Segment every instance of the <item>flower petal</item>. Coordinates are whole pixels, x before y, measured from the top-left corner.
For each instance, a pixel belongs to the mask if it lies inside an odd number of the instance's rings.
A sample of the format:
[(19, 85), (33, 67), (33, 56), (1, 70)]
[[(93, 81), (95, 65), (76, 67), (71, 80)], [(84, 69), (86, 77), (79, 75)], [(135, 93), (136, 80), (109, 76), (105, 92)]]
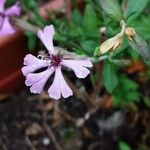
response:
[(18, 1), (16, 4), (11, 7), (7, 9), (6, 10), (6, 15), (12, 16), (16, 15), (14, 16), (19, 16), (20, 14), (20, 9), (21, 11)]
[(52, 75), (53, 71), (54, 73), (54, 68), (52, 67), (40, 73), (32, 73), (28, 74), (26, 79), (25, 84), (28, 86), (30, 86), (36, 83), (42, 79), (43, 78), (49, 77), (48, 78)]
[(64, 98), (70, 97), (69, 96), (73, 95), (73, 93), (69, 86), (67, 84), (62, 74), (61, 69), (59, 66), (57, 69), (56, 67), (54, 80), (48, 91), (50, 97), (51, 97), (57, 100), (61, 98), (61, 94)]
[(0, 12), (3, 12), (4, 10), (4, 5), (6, 0), (0, 0)]
[(1, 28), (0, 31), (0, 36), (2, 36), (15, 33), (15, 31), (9, 21), (9, 18), (7, 17), (5, 17)]
[(56, 52), (54, 48), (53, 41), (53, 37), (55, 32), (54, 29), (53, 25), (49, 25), (51, 26), (46, 26), (43, 31), (41, 30), (38, 31), (37, 35), (39, 38), (43, 43), (49, 52), (49, 54), (56, 54)]
[(91, 62), (88, 60), (84, 60), (80, 59), (82, 60), (63, 60), (62, 63), (63, 65), (73, 70), (78, 78), (84, 78), (91, 72), (85, 67), (92, 67), (93, 66)]
[(52, 68), (47, 69), (47, 70), (40, 73), (32, 73), (28, 74), (26, 79), (25, 83), (27, 86), (31, 86), (30, 91), (33, 93), (38, 93), (40, 94), (43, 90), (46, 83), (49, 78), (53, 73), (54, 72), (54, 68), (50, 67)]
[(24, 76), (26, 76), (30, 73), (35, 72), (35, 71), (44, 67), (46, 67), (50, 65), (48, 61), (44, 60), (41, 60), (30, 54), (28, 55), (26, 55), (24, 59), (24, 65), (27, 65), (23, 67), (22, 70)]
[(49, 61), (45, 60), (39, 59), (33, 55), (29, 54), (25, 56), (24, 61), (24, 65), (31, 65), (41, 63), (45, 63), (45, 64)]

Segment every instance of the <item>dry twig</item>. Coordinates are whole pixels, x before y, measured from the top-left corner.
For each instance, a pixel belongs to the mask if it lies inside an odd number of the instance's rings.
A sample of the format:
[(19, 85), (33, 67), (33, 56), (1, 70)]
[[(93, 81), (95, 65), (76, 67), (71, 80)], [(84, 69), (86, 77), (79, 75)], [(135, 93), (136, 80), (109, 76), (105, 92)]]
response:
[(58, 150), (62, 150), (62, 149), (55, 136), (53, 132), (49, 126), (48, 126), (44, 121), (43, 126), (48, 134), (48, 135), (55, 145), (55, 146), (57, 149)]

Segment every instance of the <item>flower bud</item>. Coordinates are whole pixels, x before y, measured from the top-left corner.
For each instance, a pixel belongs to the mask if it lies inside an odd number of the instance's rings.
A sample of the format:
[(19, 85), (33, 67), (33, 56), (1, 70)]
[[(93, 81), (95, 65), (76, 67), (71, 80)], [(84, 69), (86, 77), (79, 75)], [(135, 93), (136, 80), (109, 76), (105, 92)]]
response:
[(100, 47), (100, 54), (103, 54), (110, 50), (115, 50), (116, 49), (121, 45), (122, 41), (122, 37), (118, 37), (118, 35), (114, 37), (109, 39), (103, 43), (102, 44)]
[(122, 37), (118, 37), (113, 47), (113, 51), (114, 50), (120, 47), (122, 43)]

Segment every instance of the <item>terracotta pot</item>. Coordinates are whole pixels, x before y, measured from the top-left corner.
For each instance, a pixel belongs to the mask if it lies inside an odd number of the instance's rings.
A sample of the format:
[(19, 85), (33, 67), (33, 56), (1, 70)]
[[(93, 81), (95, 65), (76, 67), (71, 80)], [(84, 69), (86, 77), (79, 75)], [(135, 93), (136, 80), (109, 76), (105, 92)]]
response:
[[(26, 39), (23, 33), (24, 32), (22, 32), (18, 30), (15, 34), (9, 36), (1, 37), (0, 38), (0, 95), (7, 95), (12, 93), (16, 91), (24, 85), (24, 78), (21, 71), (21, 67), (23, 66), (23, 59), (25, 55), (28, 51), (27, 50), (27, 44)], [(64, 0), (53, 0), (43, 5), (39, 10), (41, 15), (45, 18), (47, 18), (47, 11), (56, 11), (62, 7), (64, 6)]]

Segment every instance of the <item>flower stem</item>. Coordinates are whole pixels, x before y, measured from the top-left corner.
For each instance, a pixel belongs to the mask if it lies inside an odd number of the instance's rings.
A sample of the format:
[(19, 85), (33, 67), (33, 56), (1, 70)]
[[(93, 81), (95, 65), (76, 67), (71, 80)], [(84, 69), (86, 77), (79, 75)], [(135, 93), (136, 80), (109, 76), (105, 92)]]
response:
[(29, 31), (35, 33), (36, 34), (40, 28), (37, 26), (33, 25), (22, 19), (14, 18), (13, 19), (13, 20), (16, 26), (25, 31)]
[(43, 126), (47, 132), (49, 137), (50, 137), (53, 142), (54, 143), (57, 150), (62, 150), (61, 146), (60, 145), (57, 141), (55, 136), (51, 128), (45, 123), (43, 123)]
[(78, 89), (66, 76), (65, 79), (66, 80), (68, 84), (71, 88), (76, 96), (77, 97), (79, 98), (86, 103), (87, 103), (91, 106), (92, 105), (93, 107), (92, 99), (91, 101), (91, 96), (86, 93), (84, 90), (84, 92), (82, 91), (81, 93), (80, 89)]

